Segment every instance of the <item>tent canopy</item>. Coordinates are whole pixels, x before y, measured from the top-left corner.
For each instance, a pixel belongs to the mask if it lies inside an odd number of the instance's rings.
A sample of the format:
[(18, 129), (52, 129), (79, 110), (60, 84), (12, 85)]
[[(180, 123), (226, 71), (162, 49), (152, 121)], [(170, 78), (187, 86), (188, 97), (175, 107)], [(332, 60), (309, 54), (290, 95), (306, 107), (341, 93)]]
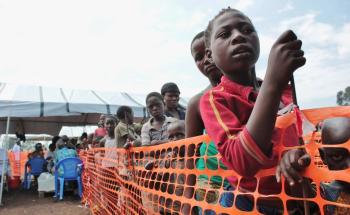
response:
[[(146, 94), (135, 94), (123, 92), (106, 92), (91, 90), (86, 90), (70, 89), (36, 86), (30, 86), (2, 83), (0, 83), (0, 134), (5, 133), (6, 127), (6, 121), (7, 117), (11, 117), (10, 134), (22, 129), (26, 133), (31, 133), (36, 134), (41, 133), (45, 133), (53, 135), (57, 135), (63, 125), (70, 126), (96, 124), (100, 114), (115, 114), (117, 109), (122, 105), (126, 105), (132, 107), (135, 118), (142, 118), (146, 115), (145, 100)], [(181, 97), (180, 104), (187, 107), (187, 101)]]

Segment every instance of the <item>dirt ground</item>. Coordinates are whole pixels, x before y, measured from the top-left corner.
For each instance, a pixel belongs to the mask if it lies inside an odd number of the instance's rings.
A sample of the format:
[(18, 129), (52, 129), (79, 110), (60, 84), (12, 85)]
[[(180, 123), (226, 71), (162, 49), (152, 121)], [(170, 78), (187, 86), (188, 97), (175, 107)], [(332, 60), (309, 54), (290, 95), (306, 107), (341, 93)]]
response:
[(53, 197), (53, 193), (46, 193), (44, 198), (39, 199), (37, 191), (31, 190), (14, 190), (7, 192), (5, 190), (3, 197), (3, 204), (0, 208), (0, 215), (67, 215), (71, 214), (78, 215), (91, 215), (89, 208), (85, 208), (80, 202), (79, 196), (74, 196), (73, 193), (65, 193), (64, 200), (62, 201), (55, 201)]

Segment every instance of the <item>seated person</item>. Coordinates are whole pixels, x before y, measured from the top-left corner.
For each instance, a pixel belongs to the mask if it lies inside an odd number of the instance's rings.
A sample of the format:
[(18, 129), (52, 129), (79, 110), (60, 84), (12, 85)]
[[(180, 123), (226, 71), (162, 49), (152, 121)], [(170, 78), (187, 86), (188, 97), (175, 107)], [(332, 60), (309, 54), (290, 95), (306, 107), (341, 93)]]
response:
[(70, 140), (68, 136), (67, 135), (63, 135), (60, 137), (61, 141), (62, 139), (64, 143), (65, 141), (66, 145), (69, 141)]
[[(62, 160), (66, 158), (77, 157), (77, 153), (76, 152), (74, 149), (70, 149), (67, 147), (65, 142), (61, 139), (59, 139), (56, 144), (56, 148), (58, 149), (55, 153), (55, 164), (57, 164)], [(59, 171), (59, 174), (61, 174), (63, 173), (63, 169), (60, 168), (58, 171)]]
[(40, 158), (44, 158), (44, 154), (43, 147), (41, 143), (37, 143), (35, 146), (35, 150), (32, 152), (28, 154), (28, 159), (37, 158), (37, 157)]
[[(280, 180), (280, 175), (283, 174), (291, 186), (294, 186), (294, 192), (296, 193), (301, 190), (300, 184), (303, 180), (301, 175), (298, 173), (310, 164), (310, 157), (304, 150), (294, 149), (285, 153), (276, 171), (276, 177), (279, 182)], [(321, 136), (323, 145), (327, 145), (341, 144), (348, 141), (350, 137), (350, 118), (342, 117), (338, 117), (336, 118), (326, 119), (322, 124)], [(350, 156), (349, 152), (346, 148), (336, 147), (323, 147), (319, 149), (321, 158), (327, 166), (329, 170), (344, 170), (350, 167)], [(320, 186), (321, 196), (327, 200), (339, 203), (350, 204), (350, 183), (337, 180), (335, 180), (330, 183), (321, 183)], [(325, 206), (325, 214), (350, 214), (350, 208), (338, 207), (330, 205)], [(309, 185), (308, 183), (307, 192), (315, 192), (310, 183)], [(313, 210), (312, 206), (310, 210)]]
[(54, 157), (54, 153), (56, 149), (56, 143), (51, 143), (49, 146), (49, 150), (47, 154), (46, 155), (45, 159), (47, 160), (55, 158)]
[(55, 155), (54, 153), (56, 149), (56, 144), (52, 143), (49, 146), (49, 150), (47, 154), (45, 159), (47, 160), (48, 164), (47, 168), (50, 172), (54, 166)]

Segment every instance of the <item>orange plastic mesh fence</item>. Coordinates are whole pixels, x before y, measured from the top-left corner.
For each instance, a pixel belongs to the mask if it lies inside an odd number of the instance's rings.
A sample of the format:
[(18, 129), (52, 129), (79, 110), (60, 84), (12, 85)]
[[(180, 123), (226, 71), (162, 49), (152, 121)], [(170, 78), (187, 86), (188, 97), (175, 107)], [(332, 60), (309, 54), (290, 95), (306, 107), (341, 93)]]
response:
[(26, 152), (19, 152), (21, 153), (13, 152), (9, 151), (8, 154), (9, 164), (12, 176), (18, 176), (22, 177), (24, 176), (25, 166), (26, 161), (27, 163), (28, 157), (28, 153)]
[[(232, 170), (227, 170), (221, 163), (221, 154), (199, 156), (198, 149), (201, 144), (209, 145), (211, 141), (209, 137), (204, 135), (156, 146), (142, 147), (133, 148), (127, 151), (123, 149), (105, 149), (101, 148), (93, 149), (80, 153), (84, 162), (83, 183), (84, 187), (83, 202), (89, 205), (93, 214), (174, 214), (208, 212), (215, 214), (259, 214), (264, 206), (276, 208), (283, 214), (288, 214), (298, 205), (319, 209), (322, 215), (326, 205), (337, 205), (339, 209), (346, 210), (350, 208), (349, 202), (343, 204), (329, 201), (321, 196), (320, 184), (338, 179), (350, 183), (350, 169), (338, 171), (331, 171), (323, 166), (318, 168), (320, 160), (318, 152), (321, 142), (319, 134), (315, 133), (305, 136), (305, 150), (313, 157), (310, 165), (302, 175), (312, 181), (316, 191), (310, 196), (294, 196), (290, 188), (283, 178), (279, 185), (274, 178), (275, 168), (258, 171), (254, 178), (256, 182), (255, 189), (249, 192), (240, 187), (241, 182), (247, 180)], [(350, 117), (350, 107), (337, 107), (335, 108), (326, 108), (302, 111), (306, 117), (314, 124), (327, 118), (338, 116), (345, 116)], [(283, 129), (295, 121), (294, 114), (277, 119), (276, 127)], [(267, 193), (261, 189), (260, 182), (266, 180), (280, 188), (277, 192)], [(238, 182), (233, 190), (227, 190), (227, 177), (235, 177)], [(283, 134), (279, 147), (279, 157), (285, 151), (292, 148), (284, 146), (282, 142)], [(331, 145), (350, 149), (350, 140), (340, 145)], [(145, 164), (151, 161), (153, 162), (153, 169), (145, 170)], [(243, 207), (238, 202), (248, 200), (252, 205)], [(205, 168), (201, 170), (195, 167), (198, 162), (204, 163)], [(223, 203), (222, 196), (230, 200)], [(219, 163), (215, 166), (207, 164), (214, 162)]]

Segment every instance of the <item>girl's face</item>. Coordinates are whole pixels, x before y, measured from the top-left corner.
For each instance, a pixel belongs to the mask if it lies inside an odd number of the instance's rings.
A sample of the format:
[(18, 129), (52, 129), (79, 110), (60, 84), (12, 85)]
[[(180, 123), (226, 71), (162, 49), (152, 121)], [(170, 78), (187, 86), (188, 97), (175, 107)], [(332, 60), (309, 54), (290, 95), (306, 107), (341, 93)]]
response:
[(255, 64), (258, 58), (260, 50), (259, 47), (259, 41), (258, 36), (251, 22), (244, 14), (237, 12), (227, 12), (217, 18), (213, 23), (212, 31), (210, 40), (211, 42), (211, 47), (207, 50), (206, 54), (208, 58), (212, 58), (218, 68), (225, 74), (231, 74), (239, 72), (248, 72)]
[(99, 119), (98, 123), (98, 127), (103, 127), (105, 123), (106, 116), (102, 114)]
[(164, 114), (164, 105), (163, 101), (159, 98), (154, 96), (152, 96), (148, 98), (146, 103), (147, 107), (148, 110), (152, 117), (153, 116), (154, 118), (158, 118), (163, 116)]
[(209, 60), (205, 55), (205, 44), (204, 37), (197, 39), (193, 42), (191, 52), (197, 66), (197, 67), (201, 72), (204, 75), (212, 82), (220, 82), (220, 81), (222, 74), (218, 68), (216, 66), (213, 61), (209, 61)]
[(115, 125), (115, 121), (113, 119), (109, 118), (108, 117), (105, 121), (105, 127), (110, 137), (112, 133), (113, 135), (114, 133)]
[(197, 67), (204, 75), (204, 64), (205, 50), (205, 46), (204, 37), (201, 38), (197, 39), (192, 43), (191, 50), (192, 57), (193, 57)]

